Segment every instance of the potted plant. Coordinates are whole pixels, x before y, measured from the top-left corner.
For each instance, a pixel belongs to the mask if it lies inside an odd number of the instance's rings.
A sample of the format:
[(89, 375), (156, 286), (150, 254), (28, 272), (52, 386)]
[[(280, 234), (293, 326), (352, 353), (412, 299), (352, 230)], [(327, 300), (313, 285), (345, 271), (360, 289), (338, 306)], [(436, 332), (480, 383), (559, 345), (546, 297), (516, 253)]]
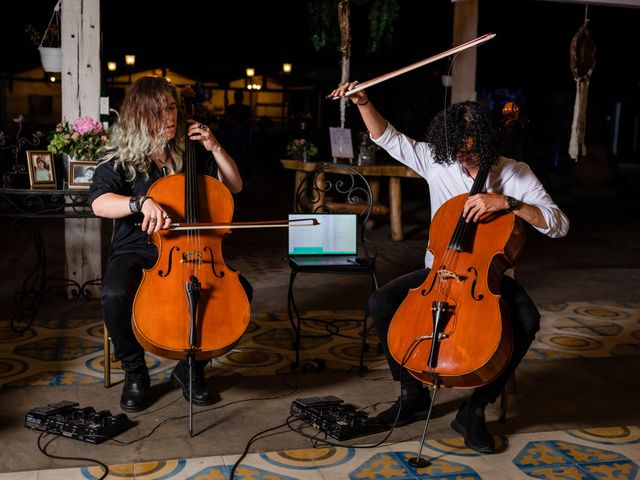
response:
[(305, 161), (309, 161), (311, 157), (315, 157), (318, 153), (318, 149), (316, 145), (303, 138), (301, 139), (295, 139), (290, 141), (287, 145), (287, 154), (291, 156), (293, 159)]
[(56, 5), (51, 19), (43, 34), (34, 28), (31, 24), (27, 25), (25, 31), (30, 37), (32, 41), (38, 48), (40, 55), (43, 68), (45, 72), (54, 73), (62, 72), (61, 30), (60, 9), (61, 5), (61, 0), (59, 0)]

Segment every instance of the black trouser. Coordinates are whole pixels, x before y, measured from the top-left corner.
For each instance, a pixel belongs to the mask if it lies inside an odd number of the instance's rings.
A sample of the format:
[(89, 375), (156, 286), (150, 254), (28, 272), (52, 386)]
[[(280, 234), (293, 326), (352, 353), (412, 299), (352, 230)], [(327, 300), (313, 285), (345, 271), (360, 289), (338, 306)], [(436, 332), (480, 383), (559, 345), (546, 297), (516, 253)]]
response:
[[(133, 371), (144, 365), (144, 350), (135, 337), (131, 323), (133, 301), (138, 287), (142, 279), (142, 269), (152, 267), (155, 262), (155, 255), (124, 254), (110, 257), (102, 283), (102, 301), (104, 320), (113, 344), (116, 358), (122, 362), (123, 371)], [(248, 281), (241, 274), (239, 278), (250, 302), (253, 291)]]
[[(540, 315), (534, 303), (520, 285), (513, 279), (505, 275), (501, 283), (500, 294), (508, 306), (514, 341), (514, 347), (512, 356), (505, 369), (498, 377), (488, 384), (475, 389), (472, 400), (484, 403), (493, 403), (499, 396), (514, 371), (525, 355), (540, 326)], [(400, 364), (390, 355), (387, 342), (387, 334), (392, 319), (396, 311), (407, 295), (410, 289), (416, 288), (422, 284), (429, 273), (429, 269), (422, 269), (404, 275), (393, 280), (372, 294), (369, 300), (369, 311), (372, 316), (378, 336), (394, 379), (407, 385), (421, 383), (402, 369)]]

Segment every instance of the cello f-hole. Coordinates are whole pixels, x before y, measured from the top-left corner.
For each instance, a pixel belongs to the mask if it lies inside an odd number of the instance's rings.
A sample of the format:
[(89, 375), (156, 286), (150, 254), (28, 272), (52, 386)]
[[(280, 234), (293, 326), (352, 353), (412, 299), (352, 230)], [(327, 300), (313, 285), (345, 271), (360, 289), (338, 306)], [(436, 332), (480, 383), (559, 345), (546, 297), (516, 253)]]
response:
[(478, 275), (477, 270), (473, 267), (469, 267), (467, 271), (469, 272), (473, 272), (473, 279), (471, 287), (471, 295), (474, 300), (479, 301), (483, 299), (485, 295), (481, 294), (480, 294), (476, 296), (475, 290), (477, 283)]
[(215, 268), (214, 256), (212, 251), (210, 247), (206, 246), (204, 250), (209, 252), (210, 256), (210, 258), (211, 268), (214, 275), (218, 278), (223, 278), (225, 274), (223, 271), (217, 272)]
[(180, 247), (178, 246), (174, 246), (170, 251), (168, 257), (168, 262), (166, 274), (163, 269), (158, 271), (158, 276), (162, 277), (163, 278), (168, 276), (171, 272), (172, 268), (172, 264), (173, 252), (176, 251), (180, 251)]
[(432, 281), (432, 282), (428, 289), (422, 289), (420, 293), (421, 293), (422, 296), (426, 296), (430, 293), (433, 288), (435, 284), (436, 278), (437, 280), (437, 275), (434, 275)]

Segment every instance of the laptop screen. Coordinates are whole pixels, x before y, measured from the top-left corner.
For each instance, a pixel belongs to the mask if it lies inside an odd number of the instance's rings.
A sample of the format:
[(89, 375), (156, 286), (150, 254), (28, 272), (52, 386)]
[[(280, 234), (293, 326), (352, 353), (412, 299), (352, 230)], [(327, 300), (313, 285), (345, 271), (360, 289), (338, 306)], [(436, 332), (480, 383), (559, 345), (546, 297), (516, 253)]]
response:
[(288, 255), (352, 255), (357, 253), (357, 214), (314, 214), (289, 214), (289, 220), (309, 218), (317, 218), (319, 225), (312, 226), (289, 226), (288, 245)]

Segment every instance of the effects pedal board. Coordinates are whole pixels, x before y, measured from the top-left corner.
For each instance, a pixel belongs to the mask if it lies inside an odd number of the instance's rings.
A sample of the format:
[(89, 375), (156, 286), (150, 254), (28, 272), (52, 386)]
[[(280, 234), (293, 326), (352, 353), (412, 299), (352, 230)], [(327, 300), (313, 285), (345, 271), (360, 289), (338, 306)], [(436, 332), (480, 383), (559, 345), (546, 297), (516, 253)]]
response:
[(381, 424), (368, 418), (367, 414), (357, 410), (352, 405), (344, 404), (343, 400), (334, 395), (326, 396), (299, 398), (293, 401), (290, 408), (290, 413), (297, 418), (316, 428), (327, 435), (339, 441), (347, 440), (353, 438), (380, 432), (386, 429)]
[(27, 412), (25, 418), (25, 426), (29, 428), (83, 441), (94, 444), (98, 444), (130, 428), (134, 423), (123, 413), (113, 416), (109, 410), (104, 410), (97, 412), (92, 407), (78, 408), (78, 403), (67, 401), (62, 401), (31, 409)]

